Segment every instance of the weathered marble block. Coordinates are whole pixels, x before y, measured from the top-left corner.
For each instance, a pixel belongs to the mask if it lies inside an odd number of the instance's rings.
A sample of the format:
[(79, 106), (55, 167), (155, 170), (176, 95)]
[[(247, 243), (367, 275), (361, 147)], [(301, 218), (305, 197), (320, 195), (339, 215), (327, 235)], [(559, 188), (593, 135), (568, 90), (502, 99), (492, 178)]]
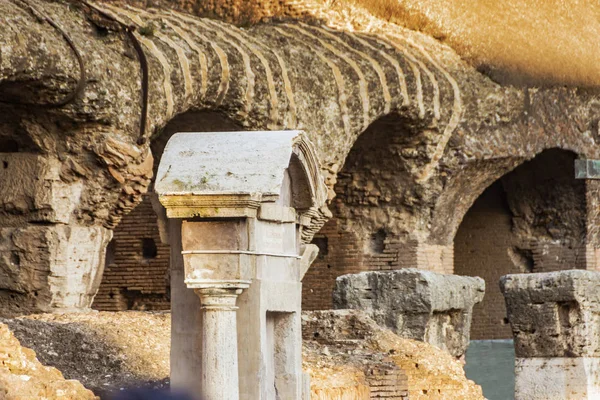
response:
[(516, 356), (515, 369), (516, 378), (515, 399), (595, 399), (600, 397), (600, 273), (580, 269), (547, 273), (525, 274), (504, 276), (500, 282), (501, 290), (505, 297), (508, 318), (513, 330)]
[(381, 325), (388, 327), (402, 337), (424, 341), (443, 349), (458, 357), (464, 354), (469, 343), (473, 306), (483, 299), (485, 284), (481, 278), (448, 275), (414, 269), (364, 272), (357, 274), (344, 275), (337, 278), (334, 294), (334, 307), (338, 309), (361, 309)]

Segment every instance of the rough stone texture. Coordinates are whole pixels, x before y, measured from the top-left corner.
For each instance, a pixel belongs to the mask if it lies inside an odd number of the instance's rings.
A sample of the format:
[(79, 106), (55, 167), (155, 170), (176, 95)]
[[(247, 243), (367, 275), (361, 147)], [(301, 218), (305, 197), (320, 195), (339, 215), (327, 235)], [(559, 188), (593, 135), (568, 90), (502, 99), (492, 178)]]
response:
[(78, 380), (97, 395), (106, 398), (124, 388), (147, 386), (156, 388), (169, 387), (169, 360), (170, 314), (164, 313), (123, 312), (122, 313), (92, 312), (72, 314), (41, 314), (19, 319), (6, 319), (2, 320), (23, 344), (35, 350), (42, 364), (56, 367), (66, 378)]
[[(496, 179), (548, 148), (570, 149), (580, 157), (600, 158), (597, 142), (600, 113), (597, 88), (582, 90), (570, 87), (536, 88), (499, 85), (461, 60), (453, 50), (427, 36), (375, 18), (365, 10), (339, 2), (330, 6), (312, 1), (279, 6), (267, 1), (256, 6), (312, 20), (311, 24), (274, 20), (240, 29), (219, 21), (168, 11), (169, 6), (200, 13), (196, 1), (152, 2), (158, 9), (141, 10), (114, 3), (97, 5), (109, 15), (138, 29), (136, 35), (148, 59), (149, 120), (147, 129), (140, 138), (141, 74), (138, 56), (121, 25), (82, 3), (31, 1), (36, 13), (19, 2), (2, 2), (0, 10), (8, 22), (0, 27), (2, 61), (0, 65), (0, 93), (7, 102), (0, 105), (0, 149), (11, 157), (42, 157), (48, 165), (60, 163), (59, 178), (71, 201), (54, 202), (46, 211), (51, 215), (69, 215), (69, 220), (51, 220), (43, 223), (112, 228), (139, 202), (151, 183), (152, 165), (151, 142), (161, 140), (161, 131), (175, 116), (192, 110), (219, 111), (225, 121), (233, 121), (246, 129), (304, 129), (316, 145), (332, 198), (339, 172), (353, 175), (340, 181), (344, 191), (352, 195), (343, 211), (343, 228), (356, 234), (361, 244), (381, 230), (400, 242), (398, 254), (416, 247), (417, 260), (422, 249), (448, 255), (459, 222), (480, 193)], [(45, 107), (40, 104), (58, 102), (72, 92), (79, 77), (79, 67), (73, 52), (59, 32), (39, 16), (42, 12), (64, 29), (81, 52), (87, 74), (86, 85), (81, 95), (64, 107)], [(2, 225), (17, 228), (36, 221), (39, 207), (30, 200), (1, 203)], [(595, 234), (586, 236), (586, 260), (596, 268), (599, 245)], [(43, 296), (38, 299), (28, 291), (33, 308), (44, 309), (51, 299)], [(326, 210), (315, 216), (315, 230), (326, 221)], [(25, 168), (19, 178), (24, 181), (38, 177)], [(598, 232), (588, 220), (586, 233)], [(3, 260), (3, 269), (13, 271), (15, 267)], [(438, 256), (440, 268), (444, 268), (446, 256)], [(46, 198), (55, 190), (45, 186)], [(32, 103), (26, 107), (9, 103)]]
[[(317, 252), (316, 246), (303, 244), (308, 229), (310, 239), (311, 220), (325, 205), (327, 193), (313, 146), (302, 131), (283, 131), (178, 133), (169, 140), (158, 169), (155, 189), (166, 211), (170, 227), (169, 242), (175, 254), (180, 246), (183, 263), (172, 262), (173, 274), (181, 267), (185, 276), (184, 282), (172, 280), (172, 384), (174, 388), (190, 390), (208, 399), (268, 399), (276, 397), (298, 399), (302, 396), (301, 342), (301, 280)], [(191, 288), (200, 298), (201, 319), (195, 322), (198, 300), (188, 299)], [(180, 340), (180, 334), (189, 333), (188, 340)]]
[(504, 300), (498, 286), (499, 277), (507, 274), (556, 271), (568, 269), (594, 267), (587, 259), (586, 241), (588, 237), (585, 226), (588, 218), (586, 208), (586, 181), (575, 180), (574, 165), (575, 155), (570, 152), (553, 149), (544, 152), (532, 160), (525, 163), (497, 181), (480, 196), (463, 219), (454, 241), (455, 273), (460, 275), (481, 276), (486, 282), (486, 295), (482, 302), (474, 307), (472, 339), (499, 339), (512, 337), (506, 317)]
[(480, 278), (462, 277), (435, 273), (413, 269), (405, 269), (396, 271), (376, 272), (366, 272), (338, 277), (334, 294), (334, 306), (339, 309), (355, 309), (362, 310), (381, 325), (389, 328), (401, 337), (424, 341), (447, 351), (456, 357), (461, 357), (465, 352), (469, 342), (473, 306), (482, 300), (485, 289), (484, 281)]
[(362, 312), (356, 310), (309, 311), (303, 314), (303, 333), (305, 346), (312, 346), (316, 343), (326, 346), (331, 354), (336, 354), (339, 349), (346, 350), (350, 359), (354, 353), (359, 354), (367, 350), (372, 351), (379, 357), (385, 354), (385, 360), (390, 360), (402, 369), (408, 377), (408, 392), (410, 399), (483, 399), (481, 388), (465, 377), (462, 364), (448, 353), (426, 343), (401, 338), (389, 330), (380, 326)]
[(93, 400), (98, 398), (90, 391), (85, 388), (77, 381), (65, 379), (59, 370), (41, 364), (36, 357), (35, 352), (28, 348), (22, 347), (6, 324), (0, 323), (0, 398), (6, 400), (39, 399), (55, 400), (64, 399)]
[(600, 342), (597, 330), (600, 325), (598, 310), (600, 306), (600, 272), (571, 270), (567, 271), (519, 275), (508, 275), (502, 278), (500, 285), (506, 301), (508, 317), (511, 324), (515, 341), (516, 357), (600, 357)]
[(501, 289), (505, 297), (509, 319), (514, 334), (516, 359), (515, 364), (515, 399), (594, 399), (600, 395), (599, 377), (600, 373), (600, 343), (599, 336), (600, 276), (599, 272), (571, 270), (567, 271), (518, 275), (507, 275), (501, 279)]
[(310, 376), (310, 399), (325, 400), (342, 398), (350, 400), (387, 399), (399, 400), (408, 398), (408, 380), (405, 372), (392, 361), (387, 354), (375, 352), (354, 341), (330, 341), (322, 342), (315, 340), (307, 340), (303, 346), (303, 361), (304, 369)]

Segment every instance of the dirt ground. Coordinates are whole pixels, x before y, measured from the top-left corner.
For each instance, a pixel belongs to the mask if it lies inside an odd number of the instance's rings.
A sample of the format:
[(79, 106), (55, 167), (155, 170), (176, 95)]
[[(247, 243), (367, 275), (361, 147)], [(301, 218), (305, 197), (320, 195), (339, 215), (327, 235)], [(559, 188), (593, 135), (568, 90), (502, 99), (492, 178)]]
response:
[[(108, 399), (123, 389), (135, 387), (164, 388), (169, 386), (170, 312), (95, 312), (77, 314), (43, 314), (10, 319), (0, 319), (0, 323), (6, 324), (23, 346), (34, 350), (43, 365), (57, 368), (68, 379), (77, 380), (103, 400)], [(369, 398), (369, 384), (365, 379), (365, 368), (380, 366), (386, 363), (394, 363), (403, 370), (408, 380), (401, 390), (407, 390), (411, 398), (482, 400), (481, 389), (466, 378), (461, 364), (449, 354), (428, 344), (401, 338), (386, 329), (377, 326), (373, 320), (356, 311), (342, 310), (338, 311), (308, 312), (303, 314), (304, 346), (304, 370), (311, 375), (311, 389), (314, 397), (322, 400), (345, 398), (360, 399)]]
[(104, 399), (124, 388), (137, 387), (165, 388), (169, 386), (170, 313), (154, 312), (93, 312), (89, 313), (60, 315), (44, 314), (12, 319), (1, 319), (0, 322), (7, 324), (23, 346), (33, 349), (42, 364), (55, 367), (62, 372), (66, 379), (75, 379)]

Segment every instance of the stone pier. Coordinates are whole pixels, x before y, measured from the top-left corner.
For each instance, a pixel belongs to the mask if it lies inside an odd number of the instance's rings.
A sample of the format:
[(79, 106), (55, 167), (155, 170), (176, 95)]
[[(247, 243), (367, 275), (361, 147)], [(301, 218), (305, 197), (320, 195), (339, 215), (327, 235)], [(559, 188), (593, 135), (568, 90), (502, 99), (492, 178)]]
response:
[(569, 400), (600, 399), (600, 273), (581, 270), (569, 270), (560, 272), (508, 275), (501, 279), (500, 286), (506, 302), (508, 318), (514, 335), (516, 359), (515, 364), (516, 383), (515, 388), (515, 400), (540, 400), (544, 399)]
[(483, 299), (485, 284), (481, 278), (466, 277), (442, 274), (414, 269), (400, 269), (402, 270), (364, 272), (357, 274), (344, 275), (337, 278), (334, 294), (334, 306), (338, 309), (359, 309), (365, 312), (378, 323), (389, 328), (402, 337), (427, 342), (449, 352), (456, 357), (461, 357), (468, 347), (473, 307)]
[[(204, 400), (264, 400), (279, 399), (300, 400), (303, 390), (301, 347), (301, 280), (318, 251), (315, 245), (307, 244), (315, 230), (312, 217), (317, 210), (324, 210), (326, 191), (311, 145), (300, 131), (271, 132), (183, 133), (174, 135), (167, 145), (158, 172), (156, 190), (170, 220), (168, 237), (172, 251), (172, 316), (171, 387), (198, 393)], [(197, 296), (189, 296), (192, 289)]]

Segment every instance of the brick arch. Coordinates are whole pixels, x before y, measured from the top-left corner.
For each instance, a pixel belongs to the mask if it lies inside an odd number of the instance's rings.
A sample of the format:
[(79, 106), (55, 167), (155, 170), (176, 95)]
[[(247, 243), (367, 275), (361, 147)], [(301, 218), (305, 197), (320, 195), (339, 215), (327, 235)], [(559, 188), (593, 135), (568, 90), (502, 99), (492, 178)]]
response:
[(505, 318), (506, 314), (503, 297), (497, 284), (502, 275), (517, 273), (544, 272), (574, 268), (585, 269), (588, 265), (586, 242), (587, 210), (585, 181), (575, 179), (574, 164), (577, 155), (569, 151), (554, 148), (542, 152), (531, 160), (523, 163), (488, 186), (477, 198), (463, 217), (454, 239), (454, 273), (461, 275), (481, 276), (486, 282), (486, 294), (482, 303), (475, 306), (472, 327), (472, 339), (496, 339), (513, 337)]
[(426, 156), (422, 145), (424, 138), (423, 131), (410, 124), (400, 114), (391, 114), (377, 120), (359, 136), (346, 158), (343, 166), (335, 177), (335, 183), (330, 182), (335, 196), (330, 205), (332, 217), (314, 237), (313, 241), (321, 250), (303, 280), (303, 309), (332, 309), (332, 293), (336, 278), (341, 275), (369, 270), (395, 269), (412, 266), (417, 255), (411, 242), (415, 239), (411, 233), (419, 223), (419, 212), (412, 213), (407, 204), (419, 197), (418, 174)]

